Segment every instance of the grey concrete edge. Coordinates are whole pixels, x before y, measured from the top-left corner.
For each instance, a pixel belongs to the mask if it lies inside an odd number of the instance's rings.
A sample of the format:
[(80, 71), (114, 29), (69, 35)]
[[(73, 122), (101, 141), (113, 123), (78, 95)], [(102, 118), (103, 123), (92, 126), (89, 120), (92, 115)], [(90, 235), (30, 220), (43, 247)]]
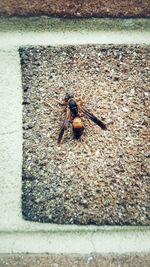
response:
[(110, 226), (104, 225), (105, 226), (99, 225), (100, 226), (84, 225), (60, 225), (47, 223), (42, 223), (27, 221), (22, 220), (23, 224), (20, 224), (20, 226), (17, 225), (17, 227), (15, 226), (10, 229), (6, 227), (7, 228), (1, 228), (0, 231), (0, 235), (1, 233), (5, 233), (7, 234), (12, 232), (12, 230), (14, 234), (15, 232), (20, 233), (23, 231), (25, 233), (31, 233), (29, 232), (36, 233), (36, 232), (41, 233), (60, 234), (60, 235), (65, 233), (67, 234), (71, 233), (78, 234), (86, 234), (88, 233), (104, 235), (111, 234), (123, 234), (123, 235), (127, 233), (130, 234), (146, 234), (146, 232), (149, 236), (150, 232), (150, 226), (129, 226), (131, 225), (125, 226), (114, 225)]
[(140, 18), (130, 18), (126, 19), (114, 18), (115, 19), (109, 18), (96, 18), (78, 19), (54, 18), (46, 16), (23, 17), (8, 17), (0, 16), (0, 31), (4, 32), (8, 31), (11, 32), (15, 31), (20, 32), (32, 32), (30, 31), (36, 32), (40, 32), (49, 31), (54, 32), (73, 31), (77, 32), (82, 31), (150, 31), (150, 19)]

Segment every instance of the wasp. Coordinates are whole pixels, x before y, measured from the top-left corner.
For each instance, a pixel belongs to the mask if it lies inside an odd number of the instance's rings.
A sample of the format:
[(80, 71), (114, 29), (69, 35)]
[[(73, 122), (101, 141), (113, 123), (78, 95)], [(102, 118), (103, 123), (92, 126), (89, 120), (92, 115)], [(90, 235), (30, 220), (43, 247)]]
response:
[(58, 138), (57, 142), (58, 144), (61, 142), (63, 135), (65, 131), (68, 127), (69, 123), (71, 123), (74, 136), (75, 139), (80, 139), (80, 138), (83, 133), (84, 129), (84, 125), (83, 121), (81, 117), (83, 116), (87, 117), (88, 118), (100, 127), (101, 129), (106, 130), (107, 128), (105, 124), (94, 115), (84, 108), (81, 101), (76, 101), (72, 93), (68, 92), (70, 93), (67, 92), (65, 96), (64, 102), (63, 105), (65, 105), (65, 119), (61, 127)]

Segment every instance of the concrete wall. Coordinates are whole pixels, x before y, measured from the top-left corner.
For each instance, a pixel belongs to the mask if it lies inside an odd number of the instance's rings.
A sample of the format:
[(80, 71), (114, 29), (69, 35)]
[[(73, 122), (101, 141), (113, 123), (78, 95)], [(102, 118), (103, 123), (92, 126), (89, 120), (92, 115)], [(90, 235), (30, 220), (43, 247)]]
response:
[[(19, 32), (16, 30), (12, 33), (7, 25), (7, 21), (5, 21), (5, 29), (1, 34), (1, 49), (0, 53), (1, 57), (1, 113), (1, 174), (1, 216), (0, 220), (1, 236), (0, 250), (4, 253), (19, 252), (40, 252), (79, 253), (81, 252), (81, 247), (77, 244), (82, 243), (82, 253), (88, 253), (92, 252), (103, 253), (116, 252), (114, 253), (145, 252), (149, 252), (150, 248), (150, 232), (149, 227), (94, 227), (63, 226), (33, 223), (24, 221), (21, 214), (21, 176), (22, 154), (22, 95), (21, 72), (19, 55), (18, 50), (19, 46), (24, 45), (35, 45), (43, 43), (50, 45), (56, 43), (64, 43), (75, 44), (77, 39), (79, 43), (93, 42), (93, 32), (87, 32), (83, 34), (79, 31), (72, 31), (71, 35), (66, 32), (38, 32), (36, 27), (34, 32), (26, 31)], [(149, 43), (149, 35), (147, 31), (142, 31), (140, 29), (129, 32), (121, 30), (121, 32), (111, 31), (111, 35), (107, 36), (107, 32), (100, 31), (95, 34), (95, 43), (112, 43), (120, 42), (117, 38), (120, 34), (123, 36), (121, 43), (133, 43), (133, 39), (135, 43)]]
[[(22, 46), (81, 44), (150, 44), (149, 25), (149, 20), (140, 19), (136, 20), (112, 20), (108, 19), (102, 20), (97, 19), (77, 21), (45, 18), (8, 18), (2, 17), (0, 20), (0, 56), (1, 60), (0, 67), (0, 94), (1, 98), (0, 113), (1, 128), (0, 129), (0, 180), (1, 184), (0, 191), (1, 214), (0, 219), (0, 240), (1, 266), (12, 266), (12, 263), (19, 267), (20, 258), (15, 258), (4, 257), (2, 253), (51, 253), (80, 254), (83, 261), (80, 266), (98, 266), (105, 263), (103, 257), (96, 258), (91, 255), (98, 254), (106, 254), (106, 264), (112, 266), (134, 266), (131, 260), (138, 266), (148, 266), (149, 255), (150, 251), (150, 227), (124, 226), (120, 227), (116, 226), (79, 226), (48, 224), (41, 224), (34, 222), (24, 221), (22, 217), (21, 206), (21, 189), (22, 183), (21, 179), (22, 157), (22, 92), (21, 69), (18, 48)], [(133, 6), (136, 11), (126, 12), (127, 3), (123, 8), (121, 0), (116, 14), (112, 4), (110, 10), (106, 9), (106, 4), (102, 14), (100, 8), (95, 10), (93, 6), (91, 10), (87, 9), (77, 11), (77, 6), (71, 9), (69, 16), (79, 13), (79, 16), (98, 14), (115, 16), (119, 13), (121, 9), (124, 16), (149, 16), (148, 5), (148, 1), (141, 1), (139, 8), (136, 0)], [(11, 15), (16, 14), (32, 14), (36, 11), (39, 15), (39, 5), (37, 10), (34, 1), (32, 6), (25, 7), (28, 1), (22, 1), (16, 8), (13, 1), (3, 1), (0, 5), (0, 10), (1, 14)], [(68, 14), (68, 6), (63, 14), (62, 9), (53, 3), (49, 12), (65, 15)], [(28, 265), (34, 266), (33, 259), (27, 259)], [(111, 253), (115, 253), (116, 260), (108, 258)], [(61, 266), (63, 266), (64, 259), (60, 259)], [(27, 260), (22, 257), (22, 264)], [(43, 5), (41, 13), (45, 14)], [(128, 257), (124, 258), (123, 254), (128, 254)], [(84, 262), (84, 255), (88, 255)], [(76, 264), (74, 260), (72, 264)]]

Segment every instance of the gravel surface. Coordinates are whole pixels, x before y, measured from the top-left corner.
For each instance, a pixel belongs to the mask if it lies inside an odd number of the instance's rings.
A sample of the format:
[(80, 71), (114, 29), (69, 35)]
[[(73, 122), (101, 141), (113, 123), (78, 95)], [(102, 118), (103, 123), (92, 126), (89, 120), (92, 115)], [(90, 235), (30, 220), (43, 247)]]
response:
[(94, 16), (101, 17), (109, 16), (114, 17), (150, 17), (150, 4), (149, 0), (117, 0), (118, 1), (110, 0), (64, 0), (42, 0), (44, 1), (36, 0), (31, 0), (33, 1), (27, 0), (4, 0), (0, 2), (0, 14), (9, 16), (16, 15), (22, 16), (24, 15), (28, 16), (33, 15), (52, 15), (64, 17), (90, 17)]
[(61, 255), (57, 254), (47, 255), (43, 254), (39, 255), (33, 254), (9, 254), (1, 255), (0, 260), (0, 266), (3, 267), (38, 267), (73, 267), (96, 267), (100, 266), (107, 267), (109, 266), (114, 267), (119, 267), (117, 266), (124, 267), (147, 267), (149, 266), (150, 258), (150, 254), (128, 255), (109, 255), (105, 256), (92, 253), (93, 254), (88, 254), (83, 256), (79, 255)]
[[(63, 224), (113, 224), (150, 225), (149, 200), (150, 192), (149, 178), (150, 164), (150, 154), (148, 145), (149, 131), (148, 125), (149, 101), (149, 62), (150, 46), (142, 45), (86, 45), (80, 46), (36, 47), (20, 48), (20, 52), (22, 72), (22, 79), (24, 95), (23, 104), (23, 123), (24, 135), (23, 154), (22, 209), (24, 219), (42, 222), (47, 222)], [(77, 99), (82, 97), (86, 108), (91, 111), (107, 125), (108, 130), (104, 131), (84, 118), (85, 131), (80, 141), (73, 139), (71, 125), (65, 133), (61, 144), (57, 146), (57, 140), (60, 127), (64, 119), (63, 109), (58, 103), (64, 98), (65, 92), (71, 88)]]

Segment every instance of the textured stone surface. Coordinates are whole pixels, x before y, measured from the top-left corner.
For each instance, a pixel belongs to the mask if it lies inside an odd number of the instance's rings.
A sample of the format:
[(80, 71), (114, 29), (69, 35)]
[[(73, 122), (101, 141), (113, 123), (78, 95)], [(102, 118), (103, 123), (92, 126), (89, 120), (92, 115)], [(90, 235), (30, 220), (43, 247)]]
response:
[(142, 0), (139, 1), (135, 0), (125, 0), (127, 1), (121, 0), (117, 1), (109, 0), (81, 0), (83, 1), (75, 0), (65, 0), (67, 1), (60, 0), (54, 1), (56, 0), (48, 0), (50, 1), (45, 0), (41, 1), (33, 0), (34, 1), (26, 0), (22, 0), (18, 1), (12, 0), (4, 0), (0, 2), (0, 14), (5, 15), (57, 15), (67, 17), (75, 17), (73, 16), (80, 17), (95, 16), (102, 17), (106, 16), (119, 17), (146, 17), (150, 16), (150, 7), (149, 0)]
[(114, 267), (149, 267), (150, 259), (150, 255), (139, 255), (127, 255), (115, 256), (117, 255), (111, 256), (105, 256), (95, 255), (91, 254), (83, 256), (71, 255), (24, 255), (26, 254), (18, 255), (9, 255), (5, 254), (7, 255), (1, 255), (0, 258), (0, 266), (3, 267), (7, 266), (8, 267), (13, 267), (11, 266), (18, 267), (50, 267), (48, 266), (55, 267), (90, 267), (96, 267), (100, 266), (107, 267), (109, 266)]
[[(148, 123), (149, 101), (149, 91), (148, 87), (149, 81), (149, 46), (127, 46), (101, 45), (91, 46), (41, 47), (20, 49), (23, 78), (24, 101), (23, 116), (24, 141), (23, 156), (23, 215), (25, 219), (37, 221), (70, 224), (139, 224), (150, 225), (149, 210), (149, 196), (150, 192), (149, 181), (149, 159), (148, 140), (149, 132)], [(73, 90), (75, 97), (83, 97), (86, 107), (104, 121), (107, 125), (107, 131), (101, 130), (98, 126), (92, 125), (84, 118), (85, 132), (80, 141), (73, 140), (71, 126), (65, 133), (61, 145), (57, 146), (57, 139), (60, 127), (64, 118), (61, 106), (57, 103), (62, 100), (69, 87)]]

